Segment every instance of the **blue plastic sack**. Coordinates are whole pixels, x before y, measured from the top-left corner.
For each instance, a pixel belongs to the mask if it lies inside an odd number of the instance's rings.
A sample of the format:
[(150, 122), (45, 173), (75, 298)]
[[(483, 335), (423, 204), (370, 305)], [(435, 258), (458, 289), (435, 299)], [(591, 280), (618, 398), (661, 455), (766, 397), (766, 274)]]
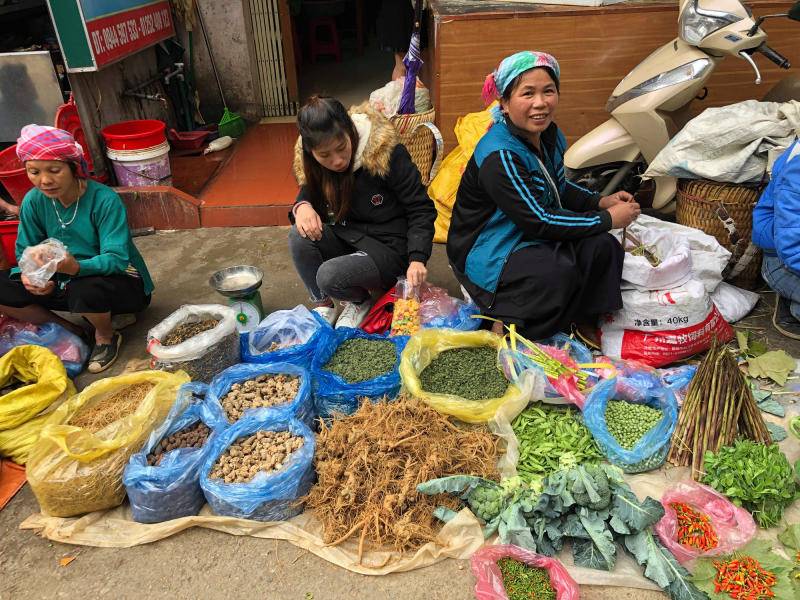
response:
[(261, 375), (270, 375), (283, 374), (300, 377), (300, 385), (294, 399), (286, 404), (270, 407), (249, 409), (244, 413), (243, 417), (255, 412), (270, 410), (274, 408), (284, 409), (310, 427), (312, 427), (316, 418), (316, 413), (311, 393), (311, 379), (309, 371), (303, 367), (281, 362), (268, 364), (239, 364), (228, 368), (216, 375), (210, 383), (206, 397), (206, 403), (216, 419), (221, 420), (230, 426), (220, 401), (230, 390), (233, 384), (255, 378)]
[[(399, 370), (400, 356), (408, 340), (407, 336), (384, 337), (378, 334), (368, 334), (359, 329), (340, 328), (330, 330), (326, 336), (321, 339), (311, 367), (314, 400), (317, 413), (321, 418), (328, 419), (335, 413), (350, 415), (358, 409), (361, 399), (374, 401), (387, 397), (392, 400), (398, 395), (401, 385)], [(341, 344), (350, 339), (359, 338), (392, 342), (395, 346), (396, 360), (393, 370), (386, 374), (364, 382), (348, 383), (341, 377), (324, 369)]]
[(475, 315), (480, 314), (480, 310), (475, 303), (456, 300), (457, 308), (455, 312), (445, 315), (438, 315), (422, 322), (422, 328), (446, 328), (464, 331), (473, 331), (479, 329), (481, 325), (481, 319), (471, 318)]
[[(319, 314), (301, 305), (291, 310), (281, 310), (274, 312), (264, 319), (253, 331), (242, 334), (240, 338), (242, 362), (266, 364), (277, 362), (285, 362), (309, 368), (319, 340), (331, 327)], [(299, 339), (297, 344), (269, 352), (268, 349), (273, 342), (283, 344)]]
[[(619, 377), (604, 380), (597, 384), (587, 398), (583, 413), (584, 423), (593, 435), (601, 450), (611, 463), (618, 466), (627, 473), (637, 473), (659, 468), (663, 463), (669, 450), (671, 437), (677, 423), (678, 407), (672, 390), (660, 385), (650, 386), (650, 378), (635, 379)], [(631, 450), (621, 447), (606, 427), (605, 414), (607, 405), (610, 400), (621, 400), (637, 404), (644, 404), (662, 411), (663, 416), (659, 422), (639, 440)], [(643, 386), (642, 382), (649, 384)]]
[[(216, 435), (228, 425), (225, 421), (221, 421), (212, 414), (202, 400), (208, 386), (201, 383), (191, 383), (181, 386), (176, 401), (162, 425), (153, 431), (141, 451), (131, 456), (123, 474), (123, 480), (130, 503), (133, 519), (141, 523), (155, 523), (198, 514), (205, 502), (205, 498), (199, 484), (200, 467)], [(148, 466), (147, 457), (162, 439), (193, 425), (201, 421), (213, 431), (202, 448), (181, 448), (164, 453), (158, 466)]]
[[(301, 513), (304, 507), (296, 500), (307, 494), (317, 477), (312, 463), (315, 451), (315, 438), (310, 429), (300, 421), (291, 417), (285, 410), (269, 409), (245, 416), (215, 438), (201, 468), (200, 483), (207, 501), (215, 514), (262, 521), (280, 521), (287, 520)], [(209, 477), (212, 467), (227, 448), (240, 438), (249, 436), (261, 430), (270, 431), (288, 431), (294, 435), (301, 435), (304, 439), (304, 445), (292, 453), (290, 460), (284, 469), (276, 473), (259, 472), (252, 481), (245, 483), (229, 483)]]
[(675, 395), (678, 405), (681, 406), (688, 390), (689, 385), (694, 377), (698, 367), (697, 365), (683, 365), (679, 367), (664, 369), (659, 369), (660, 377), (663, 385), (672, 390)]
[(79, 375), (89, 354), (89, 347), (81, 338), (63, 327), (55, 323), (46, 323), (35, 327), (25, 323), (13, 320), (6, 320), (0, 331), (0, 350), (3, 354), (12, 348), (23, 345), (33, 345), (45, 347), (52, 351), (62, 362), (70, 378), (74, 378)]

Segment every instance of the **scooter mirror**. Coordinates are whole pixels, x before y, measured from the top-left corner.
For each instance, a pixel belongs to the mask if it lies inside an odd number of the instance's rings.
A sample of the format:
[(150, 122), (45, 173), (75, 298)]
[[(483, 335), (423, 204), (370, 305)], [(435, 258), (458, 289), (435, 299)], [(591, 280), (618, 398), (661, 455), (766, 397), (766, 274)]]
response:
[(799, 0), (788, 10), (788, 17), (793, 20), (800, 21), (800, 0)]

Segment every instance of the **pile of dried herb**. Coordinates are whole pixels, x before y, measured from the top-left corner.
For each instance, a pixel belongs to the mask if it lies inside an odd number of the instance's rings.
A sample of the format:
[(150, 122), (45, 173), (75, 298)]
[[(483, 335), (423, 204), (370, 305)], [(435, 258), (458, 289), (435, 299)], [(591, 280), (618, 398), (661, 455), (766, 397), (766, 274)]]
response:
[(340, 376), (348, 383), (352, 384), (370, 380), (390, 372), (394, 369), (397, 358), (395, 344), (390, 341), (359, 338), (352, 338), (342, 343), (323, 369)]
[(544, 568), (531, 566), (511, 558), (504, 558), (496, 562), (501, 572), (504, 588), (509, 600), (557, 600), (557, 595), (551, 583), (548, 571)]
[(497, 366), (497, 350), (492, 347), (478, 347), (476, 348), (458, 348), (442, 351), (420, 374), (420, 382), (424, 391), (430, 393), (449, 394), (476, 401), (502, 397), (509, 387), (509, 382)]
[(164, 346), (170, 346), (177, 345), (199, 334), (212, 329), (218, 325), (220, 321), (217, 319), (208, 319), (194, 323), (184, 323), (174, 328), (166, 337), (162, 344)]
[(485, 429), (460, 430), (447, 418), (416, 399), (401, 398), (393, 402), (364, 402), (354, 414), (333, 421), (330, 427), (323, 423), (318, 437), (314, 461), (319, 480), (306, 498), (306, 504), (322, 524), (327, 545), (338, 545), (355, 536), (358, 540), (358, 555), (361, 563), (365, 544), (375, 549), (414, 550), (436, 539), (441, 525), (432, 513), (440, 504), (454, 509), (460, 506), (459, 499), (444, 495), (429, 496), (417, 492), (417, 485), (430, 479), (463, 473), (496, 480), (497, 439)]
[(731, 353), (725, 345), (718, 344), (715, 340), (699, 367), (689, 386), (672, 438), (672, 444), (667, 460), (677, 466), (692, 466), (692, 478), (698, 481), (702, 474), (702, 465), (706, 451), (716, 452), (724, 446), (729, 446), (739, 437), (747, 438), (762, 444), (771, 444), (771, 437), (754, 399), (752, 391)]

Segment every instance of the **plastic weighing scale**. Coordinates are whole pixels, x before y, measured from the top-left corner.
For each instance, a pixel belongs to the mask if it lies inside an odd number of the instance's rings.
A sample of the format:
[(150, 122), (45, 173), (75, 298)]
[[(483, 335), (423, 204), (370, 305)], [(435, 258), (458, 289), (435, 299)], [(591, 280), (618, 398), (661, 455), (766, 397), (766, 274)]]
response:
[(209, 281), (212, 288), (224, 296), (228, 298), (228, 304), (236, 313), (237, 328), (240, 333), (252, 331), (263, 318), (263, 307), (260, 293), (258, 290), (262, 284), (263, 276), (262, 270), (252, 266), (240, 265), (226, 268), (216, 272), (211, 277)]

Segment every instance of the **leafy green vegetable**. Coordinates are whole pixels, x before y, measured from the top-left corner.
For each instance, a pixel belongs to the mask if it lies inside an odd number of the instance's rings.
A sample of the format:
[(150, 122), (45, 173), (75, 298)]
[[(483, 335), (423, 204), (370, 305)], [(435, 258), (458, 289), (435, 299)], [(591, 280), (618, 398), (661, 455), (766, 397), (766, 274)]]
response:
[(721, 448), (719, 452), (706, 452), (704, 459), (704, 470), (706, 474), (701, 482), (709, 485), (752, 513), (760, 527), (771, 527), (777, 525), (782, 517), (785, 507), (792, 503), (800, 494), (791, 466), (786, 457), (775, 444), (767, 446), (748, 440), (737, 440), (734, 445)]
[(743, 357), (757, 357), (762, 355), (768, 351), (767, 343), (761, 339), (755, 338), (747, 331), (737, 330), (736, 335), (740, 353)]
[(782, 533), (778, 535), (778, 540), (785, 546), (800, 552), (800, 524), (795, 523), (787, 527)]
[(633, 531), (640, 531), (657, 523), (664, 516), (664, 509), (661, 503), (647, 496), (644, 502), (640, 502), (636, 496), (628, 486), (618, 486), (614, 487), (614, 493), (611, 514), (617, 517), (619, 521)]
[(697, 588), (690, 580), (690, 573), (679, 564), (672, 554), (656, 539), (651, 530), (647, 529), (630, 535), (624, 536), (622, 540), (625, 548), (632, 554), (639, 564), (645, 566), (644, 575), (653, 581), (667, 593), (672, 600), (706, 600), (706, 595)]
[(759, 389), (760, 388), (755, 380), (750, 380), (750, 385), (753, 396), (760, 410), (767, 413), (772, 414), (781, 418), (785, 416), (785, 409), (773, 396), (771, 391)]
[(773, 442), (778, 443), (786, 439), (788, 436), (786, 429), (781, 426), (774, 423), (764, 421), (770, 434), (771, 438)]
[(770, 541), (760, 540), (755, 540), (729, 555), (711, 558), (703, 558), (698, 560), (695, 566), (692, 580), (696, 586), (706, 594), (708, 598), (715, 600), (730, 599), (729, 595), (724, 592), (716, 592), (714, 582), (717, 572), (714, 561), (727, 561), (750, 557), (756, 559), (764, 569), (775, 574), (777, 578), (775, 586), (771, 588), (776, 600), (789, 600), (799, 597), (790, 580), (790, 574), (794, 566), (792, 563), (772, 552), (772, 547)]
[(748, 358), (748, 372), (751, 377), (758, 377), (771, 379), (781, 386), (785, 385), (789, 374), (795, 370), (796, 366), (796, 361), (783, 350), (770, 351), (756, 357)]
[(789, 425), (789, 429), (794, 436), (800, 439), (800, 416), (794, 416), (790, 421)]

